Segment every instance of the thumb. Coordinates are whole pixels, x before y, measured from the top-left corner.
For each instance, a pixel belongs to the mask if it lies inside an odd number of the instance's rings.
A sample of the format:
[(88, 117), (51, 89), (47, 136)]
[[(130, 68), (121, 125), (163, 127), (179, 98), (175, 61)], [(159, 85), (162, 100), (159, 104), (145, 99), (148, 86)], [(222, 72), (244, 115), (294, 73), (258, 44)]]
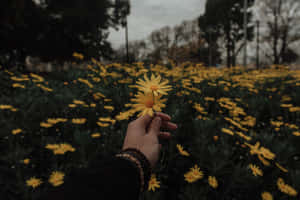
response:
[(157, 136), (158, 136), (158, 135), (160, 132), (161, 122), (161, 118), (159, 117), (155, 117), (152, 121), (149, 127), (149, 131), (148, 129), (149, 134), (153, 134)]

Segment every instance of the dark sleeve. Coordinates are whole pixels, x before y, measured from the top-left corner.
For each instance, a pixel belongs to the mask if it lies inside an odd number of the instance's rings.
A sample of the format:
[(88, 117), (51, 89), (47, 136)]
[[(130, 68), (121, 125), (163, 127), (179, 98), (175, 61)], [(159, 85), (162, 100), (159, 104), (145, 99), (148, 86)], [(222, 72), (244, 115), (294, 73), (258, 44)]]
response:
[(47, 194), (44, 194), (41, 200), (95, 200), (118, 200), (123, 199), (138, 200), (140, 193), (140, 173), (133, 162), (122, 158), (111, 157), (104, 160), (95, 162), (92, 166), (88, 168), (75, 171), (68, 176), (65, 180), (64, 184), (55, 188), (53, 186)]

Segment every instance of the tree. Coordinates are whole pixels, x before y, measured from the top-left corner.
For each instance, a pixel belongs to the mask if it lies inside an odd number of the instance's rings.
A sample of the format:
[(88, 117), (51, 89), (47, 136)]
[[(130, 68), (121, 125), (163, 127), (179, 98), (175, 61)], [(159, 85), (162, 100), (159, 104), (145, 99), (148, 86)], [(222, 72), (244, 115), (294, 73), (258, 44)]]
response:
[[(147, 46), (146, 41), (142, 40), (136, 40), (138, 41), (133, 41), (129, 42), (129, 63), (139, 62), (143, 62), (147, 61), (148, 54), (148, 50)], [(127, 62), (126, 51), (126, 45), (122, 45), (114, 52), (115, 57), (114, 59), (116, 62), (125, 63)]]
[[(243, 26), (244, 22), (243, 19), (244, 13), (243, 9), (244, 5), (242, 0), (209, 0), (206, 4), (206, 9), (205, 14), (199, 17), (199, 26), (203, 33), (202, 37), (204, 37), (209, 44), (215, 48), (219, 48), (218, 42), (217, 44), (218, 39), (223, 39), (225, 43), (226, 52), (227, 56), (227, 65), (228, 67), (236, 65), (236, 58), (245, 44), (241, 41), (244, 36)], [(251, 11), (247, 10), (248, 21), (247, 36), (247, 40), (252, 40), (253, 36), (253, 31), (254, 27), (250, 23), (252, 15)], [(248, 7), (252, 7), (254, 3), (254, 0), (248, 0)]]
[(165, 59), (168, 57), (168, 52), (171, 45), (172, 37), (172, 30), (169, 26), (165, 26), (160, 29), (156, 30), (153, 31), (148, 38), (149, 44), (149, 46), (152, 50), (150, 54), (149, 55), (154, 62), (155, 63), (156, 63)]
[(86, 58), (92, 57), (101, 58), (101, 57), (108, 58), (112, 53), (112, 49), (107, 39), (109, 33), (107, 28), (112, 27), (116, 29), (118, 25), (123, 25), (124, 18), (129, 14), (128, 11), (129, 3), (110, 0), (91, 0), (87, 1), (83, 0), (75, 0), (71, 2), (66, 0), (5, 0), (5, 7), (1, 6), (0, 13), (0, 51), (2, 55), (7, 54), (11, 59), (14, 54), (19, 56), (18, 60), (24, 61), (27, 55), (39, 57), (46, 61), (51, 60), (65, 61), (71, 59), (73, 52), (79, 52), (84, 54)]
[[(262, 36), (263, 48), (265, 56), (271, 60), (274, 64), (278, 64), (294, 62), (296, 58), (291, 48), (293, 44), (300, 40), (300, 28), (299, 24), (300, 16), (300, 2), (297, 0), (263, 0), (256, 3), (257, 8), (257, 12), (256, 18), (260, 20), (261, 24), (263, 24), (264, 31)], [(271, 54), (268, 52), (272, 52)]]

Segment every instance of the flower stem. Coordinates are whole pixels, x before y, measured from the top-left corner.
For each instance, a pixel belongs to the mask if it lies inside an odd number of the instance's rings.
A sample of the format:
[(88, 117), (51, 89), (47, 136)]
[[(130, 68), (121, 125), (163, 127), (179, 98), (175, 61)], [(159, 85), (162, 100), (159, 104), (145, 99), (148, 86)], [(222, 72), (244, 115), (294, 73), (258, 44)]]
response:
[(154, 92), (152, 91), (153, 100), (153, 104), (152, 109), (155, 114), (155, 112), (154, 108), (155, 102)]

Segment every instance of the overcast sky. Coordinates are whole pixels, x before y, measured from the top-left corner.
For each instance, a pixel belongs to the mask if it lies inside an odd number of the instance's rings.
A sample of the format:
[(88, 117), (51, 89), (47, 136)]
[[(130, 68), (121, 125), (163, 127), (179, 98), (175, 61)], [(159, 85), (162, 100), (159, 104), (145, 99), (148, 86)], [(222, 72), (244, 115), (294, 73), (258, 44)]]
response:
[[(136, 40), (145, 39), (152, 31), (160, 28), (167, 25), (172, 26), (180, 24), (184, 20), (190, 20), (194, 19), (204, 12), (206, 0), (146, 0), (131, 0), (131, 13), (128, 19), (129, 41)], [(110, 29), (111, 31), (109, 38), (109, 40), (112, 44), (114, 48), (116, 48), (125, 43), (125, 33), (124, 29), (120, 29), (118, 32), (113, 29)]]

